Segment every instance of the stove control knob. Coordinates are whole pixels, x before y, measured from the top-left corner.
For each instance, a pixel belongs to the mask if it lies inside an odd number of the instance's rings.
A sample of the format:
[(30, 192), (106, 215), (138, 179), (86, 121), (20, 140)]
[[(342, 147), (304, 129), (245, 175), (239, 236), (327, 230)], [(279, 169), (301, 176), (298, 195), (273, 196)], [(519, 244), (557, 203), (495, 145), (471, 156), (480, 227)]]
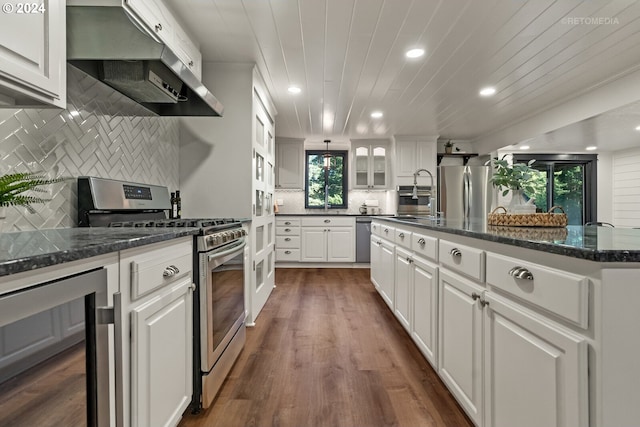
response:
[(206, 240), (207, 244), (208, 245), (212, 246), (213, 245), (216, 243), (215, 240), (214, 236), (210, 236), (212, 235), (208, 236)]

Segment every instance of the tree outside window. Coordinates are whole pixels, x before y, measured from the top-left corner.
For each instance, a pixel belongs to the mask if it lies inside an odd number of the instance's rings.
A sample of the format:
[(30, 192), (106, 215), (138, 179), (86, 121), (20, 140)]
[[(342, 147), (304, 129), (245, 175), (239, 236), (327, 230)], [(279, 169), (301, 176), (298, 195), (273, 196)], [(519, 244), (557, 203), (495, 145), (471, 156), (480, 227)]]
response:
[(308, 150), (305, 156), (306, 161), (305, 174), (305, 208), (312, 209), (316, 208), (320, 209), (325, 207), (325, 189), (328, 189), (328, 203), (330, 208), (337, 209), (346, 209), (348, 206), (347, 151), (331, 151), (330, 167), (327, 169), (324, 164), (325, 160), (324, 155), (325, 151), (314, 151)]

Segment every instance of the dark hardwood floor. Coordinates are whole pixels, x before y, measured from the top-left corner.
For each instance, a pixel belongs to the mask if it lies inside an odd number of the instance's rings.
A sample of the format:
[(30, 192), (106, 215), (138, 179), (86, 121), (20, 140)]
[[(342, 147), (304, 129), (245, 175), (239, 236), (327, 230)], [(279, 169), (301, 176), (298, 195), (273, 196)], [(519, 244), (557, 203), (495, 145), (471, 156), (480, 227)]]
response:
[(186, 427), (246, 427), (253, 426), (304, 427), (337, 426), (352, 427), (396, 426), (423, 427), (463, 427), (472, 425), (375, 290), (369, 279), (369, 269), (277, 269), (276, 274), (276, 287), (256, 322), (256, 327), (248, 329), (247, 343), (213, 405), (198, 416), (187, 414), (179, 426)]

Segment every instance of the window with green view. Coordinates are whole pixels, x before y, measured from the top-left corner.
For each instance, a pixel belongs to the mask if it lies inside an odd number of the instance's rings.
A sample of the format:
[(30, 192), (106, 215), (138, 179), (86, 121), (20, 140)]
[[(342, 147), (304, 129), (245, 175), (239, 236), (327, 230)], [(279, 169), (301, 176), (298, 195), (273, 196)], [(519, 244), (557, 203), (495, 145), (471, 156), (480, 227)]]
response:
[(346, 209), (348, 206), (347, 151), (331, 151), (330, 165), (325, 169), (325, 164), (324, 151), (306, 151), (305, 184), (305, 208), (325, 208), (325, 190), (328, 189), (328, 203), (330, 208), (338, 209)]

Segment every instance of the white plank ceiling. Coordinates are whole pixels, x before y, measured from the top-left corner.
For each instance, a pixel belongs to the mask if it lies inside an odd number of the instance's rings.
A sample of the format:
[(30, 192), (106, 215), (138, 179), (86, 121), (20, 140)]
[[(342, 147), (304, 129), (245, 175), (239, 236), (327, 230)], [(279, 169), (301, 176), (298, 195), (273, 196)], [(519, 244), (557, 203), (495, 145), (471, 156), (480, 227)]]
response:
[[(493, 132), (640, 68), (640, 2), (634, 0), (237, 0), (171, 0), (171, 4), (200, 45), (204, 61), (227, 62), (255, 62), (265, 78), (277, 109), (276, 136), (318, 139), (380, 138), (395, 135), (439, 135), (443, 138), (470, 140)], [(410, 60), (403, 55), (411, 47), (423, 47), (427, 52), (422, 58)], [(478, 97), (479, 89), (489, 85), (497, 87), (497, 94), (490, 98)], [(287, 90), (289, 84), (301, 87), (302, 93), (292, 96)], [(376, 110), (384, 112), (382, 119), (372, 119), (369, 115)]]

